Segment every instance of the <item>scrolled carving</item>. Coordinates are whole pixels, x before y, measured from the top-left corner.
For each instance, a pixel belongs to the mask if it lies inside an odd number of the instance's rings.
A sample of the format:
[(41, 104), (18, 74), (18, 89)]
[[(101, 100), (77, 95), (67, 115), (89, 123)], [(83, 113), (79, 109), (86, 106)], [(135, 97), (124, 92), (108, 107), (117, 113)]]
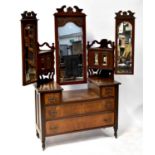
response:
[(31, 12), (25, 11), (21, 14), (23, 20), (24, 19), (36, 19), (36, 15), (38, 15), (32, 11)]
[(65, 11), (64, 10), (66, 7), (66, 5), (64, 5), (60, 8), (55, 9), (59, 12), (57, 13), (61, 13)]
[(97, 68), (99, 69), (95, 68), (97, 69), (93, 68), (88, 68), (88, 76), (90, 77), (94, 77), (92, 76), (96, 77), (94, 76), (105, 78), (113, 78), (113, 71), (109, 70), (105, 70), (101, 69)]
[(116, 14), (116, 18), (135, 18), (134, 15), (135, 13), (129, 10), (127, 11), (121, 11), (121, 10), (118, 12), (114, 14)]
[(55, 49), (54, 44), (53, 42), (51, 47), (49, 44), (50, 43), (44, 42), (43, 44), (39, 44), (38, 42), (38, 47), (43, 47), (45, 45), (49, 48), (54, 50)]
[[(87, 43), (87, 48), (89, 49), (90, 48), (96, 43), (100, 45), (99, 48), (113, 48), (114, 46), (114, 42), (111, 41), (106, 39), (102, 39), (100, 42), (96, 40), (95, 39), (92, 43), (88, 42)], [(111, 47), (108, 46), (109, 44), (110, 46)]]
[(82, 12), (83, 10), (84, 9), (80, 9), (78, 6), (74, 6), (74, 7), (76, 10), (76, 12)]
[(84, 13), (82, 13), (83, 9), (81, 9), (77, 6), (71, 7), (66, 7), (66, 5), (64, 5), (60, 8), (55, 9), (57, 10), (57, 13), (55, 14), (79, 14), (84, 15)]

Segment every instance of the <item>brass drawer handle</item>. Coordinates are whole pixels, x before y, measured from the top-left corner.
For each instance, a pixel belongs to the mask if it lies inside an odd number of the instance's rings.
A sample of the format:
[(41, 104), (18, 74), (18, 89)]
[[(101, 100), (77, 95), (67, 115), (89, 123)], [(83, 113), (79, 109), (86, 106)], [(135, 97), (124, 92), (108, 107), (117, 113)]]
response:
[(48, 112), (52, 115), (56, 115), (57, 113), (57, 111), (50, 111)]
[(107, 88), (106, 87), (105, 92), (107, 95), (112, 95), (113, 91), (113, 89), (111, 88)]
[(48, 98), (48, 101), (51, 102), (56, 102), (56, 98)]
[(111, 88), (106, 88), (106, 92), (109, 93), (107, 92), (112, 92), (113, 89)]
[(112, 109), (112, 101), (109, 101), (105, 103), (105, 108), (110, 109)]
[(105, 118), (102, 120), (106, 123), (109, 123), (113, 120), (110, 118)]
[(58, 126), (52, 126), (51, 125), (50, 130), (57, 130), (58, 128)]

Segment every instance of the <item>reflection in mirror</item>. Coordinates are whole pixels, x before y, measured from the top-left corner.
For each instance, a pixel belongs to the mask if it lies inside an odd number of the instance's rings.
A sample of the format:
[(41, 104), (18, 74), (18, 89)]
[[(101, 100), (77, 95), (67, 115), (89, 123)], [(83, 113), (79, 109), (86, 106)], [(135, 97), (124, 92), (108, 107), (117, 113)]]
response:
[(106, 66), (107, 66), (107, 56), (105, 55), (103, 55), (103, 64), (101, 65)]
[(118, 27), (118, 32), (117, 36), (118, 34), (117, 45), (118, 45), (117, 48), (118, 53), (116, 54), (118, 55), (117, 60), (117, 72), (120, 73), (131, 73), (132, 71), (133, 66), (131, 65), (133, 64), (132, 61), (132, 53), (133, 55), (132, 50), (132, 25), (128, 22), (123, 21), (123, 23), (122, 21)]
[(76, 81), (80, 81), (83, 80), (83, 73), (82, 69), (83, 59), (83, 39), (82, 41), (83, 36), (82, 32), (82, 28), (78, 26), (72, 22), (68, 22), (63, 26), (59, 26), (58, 29), (59, 48), (60, 64), (60, 82)]
[(95, 52), (95, 65), (98, 65), (98, 52)]
[(35, 58), (36, 56), (35, 54), (36, 50), (35, 52), (36, 47), (35, 49), (35, 44), (33, 40), (35, 36), (35, 29), (33, 25), (29, 24), (25, 26), (24, 30), (24, 34), (25, 48), (24, 46), (25, 50), (25, 68), (26, 82), (30, 83), (36, 80), (36, 62)]

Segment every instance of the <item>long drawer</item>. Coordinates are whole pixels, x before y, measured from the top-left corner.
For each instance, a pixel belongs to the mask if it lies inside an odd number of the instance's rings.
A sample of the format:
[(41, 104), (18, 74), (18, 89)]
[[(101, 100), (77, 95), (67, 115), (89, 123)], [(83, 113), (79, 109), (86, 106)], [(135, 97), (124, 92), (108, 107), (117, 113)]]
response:
[(109, 99), (105, 99), (99, 100), (91, 101), (75, 103), (69, 103), (60, 105), (46, 106), (45, 109), (45, 116), (46, 120), (54, 119), (59, 118), (65, 117), (78, 115), (91, 113), (98, 112), (109, 111), (113, 111), (114, 109), (114, 98), (107, 98)]
[(66, 119), (55, 120), (51, 121), (47, 121), (46, 124), (46, 136), (47, 136), (69, 132), (81, 130), (94, 128), (99, 127), (105, 126), (109, 126), (114, 124), (114, 113), (110, 112), (112, 113), (103, 113), (90, 115), (81, 117), (77, 117)]

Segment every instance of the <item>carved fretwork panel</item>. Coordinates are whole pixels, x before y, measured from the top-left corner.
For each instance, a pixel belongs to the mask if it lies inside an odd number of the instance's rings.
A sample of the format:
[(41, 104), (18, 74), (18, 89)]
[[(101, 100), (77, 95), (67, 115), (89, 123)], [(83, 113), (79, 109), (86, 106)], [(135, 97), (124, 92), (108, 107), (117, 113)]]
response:
[[(99, 42), (95, 40), (90, 44), (89, 41), (87, 45), (88, 53), (88, 73), (89, 77), (94, 77), (94, 76), (103, 78), (108, 79), (113, 79), (114, 65), (114, 43), (105, 39), (103, 39)], [(95, 43), (99, 44), (99, 46), (97, 47), (93, 47)]]
[(45, 45), (49, 47), (51, 49), (49, 50), (40, 50), (39, 48), (38, 61), (38, 82), (39, 84), (44, 83), (55, 80), (53, 79), (55, 71), (54, 66), (54, 44), (51, 46), (50, 47), (48, 43), (44, 43), (44, 44), (38, 46), (41, 47)]
[(88, 76), (91, 77), (97, 77), (106, 79), (110, 79), (113, 80), (114, 78), (113, 74), (114, 74), (113, 70), (98, 69), (91, 68), (88, 68)]

